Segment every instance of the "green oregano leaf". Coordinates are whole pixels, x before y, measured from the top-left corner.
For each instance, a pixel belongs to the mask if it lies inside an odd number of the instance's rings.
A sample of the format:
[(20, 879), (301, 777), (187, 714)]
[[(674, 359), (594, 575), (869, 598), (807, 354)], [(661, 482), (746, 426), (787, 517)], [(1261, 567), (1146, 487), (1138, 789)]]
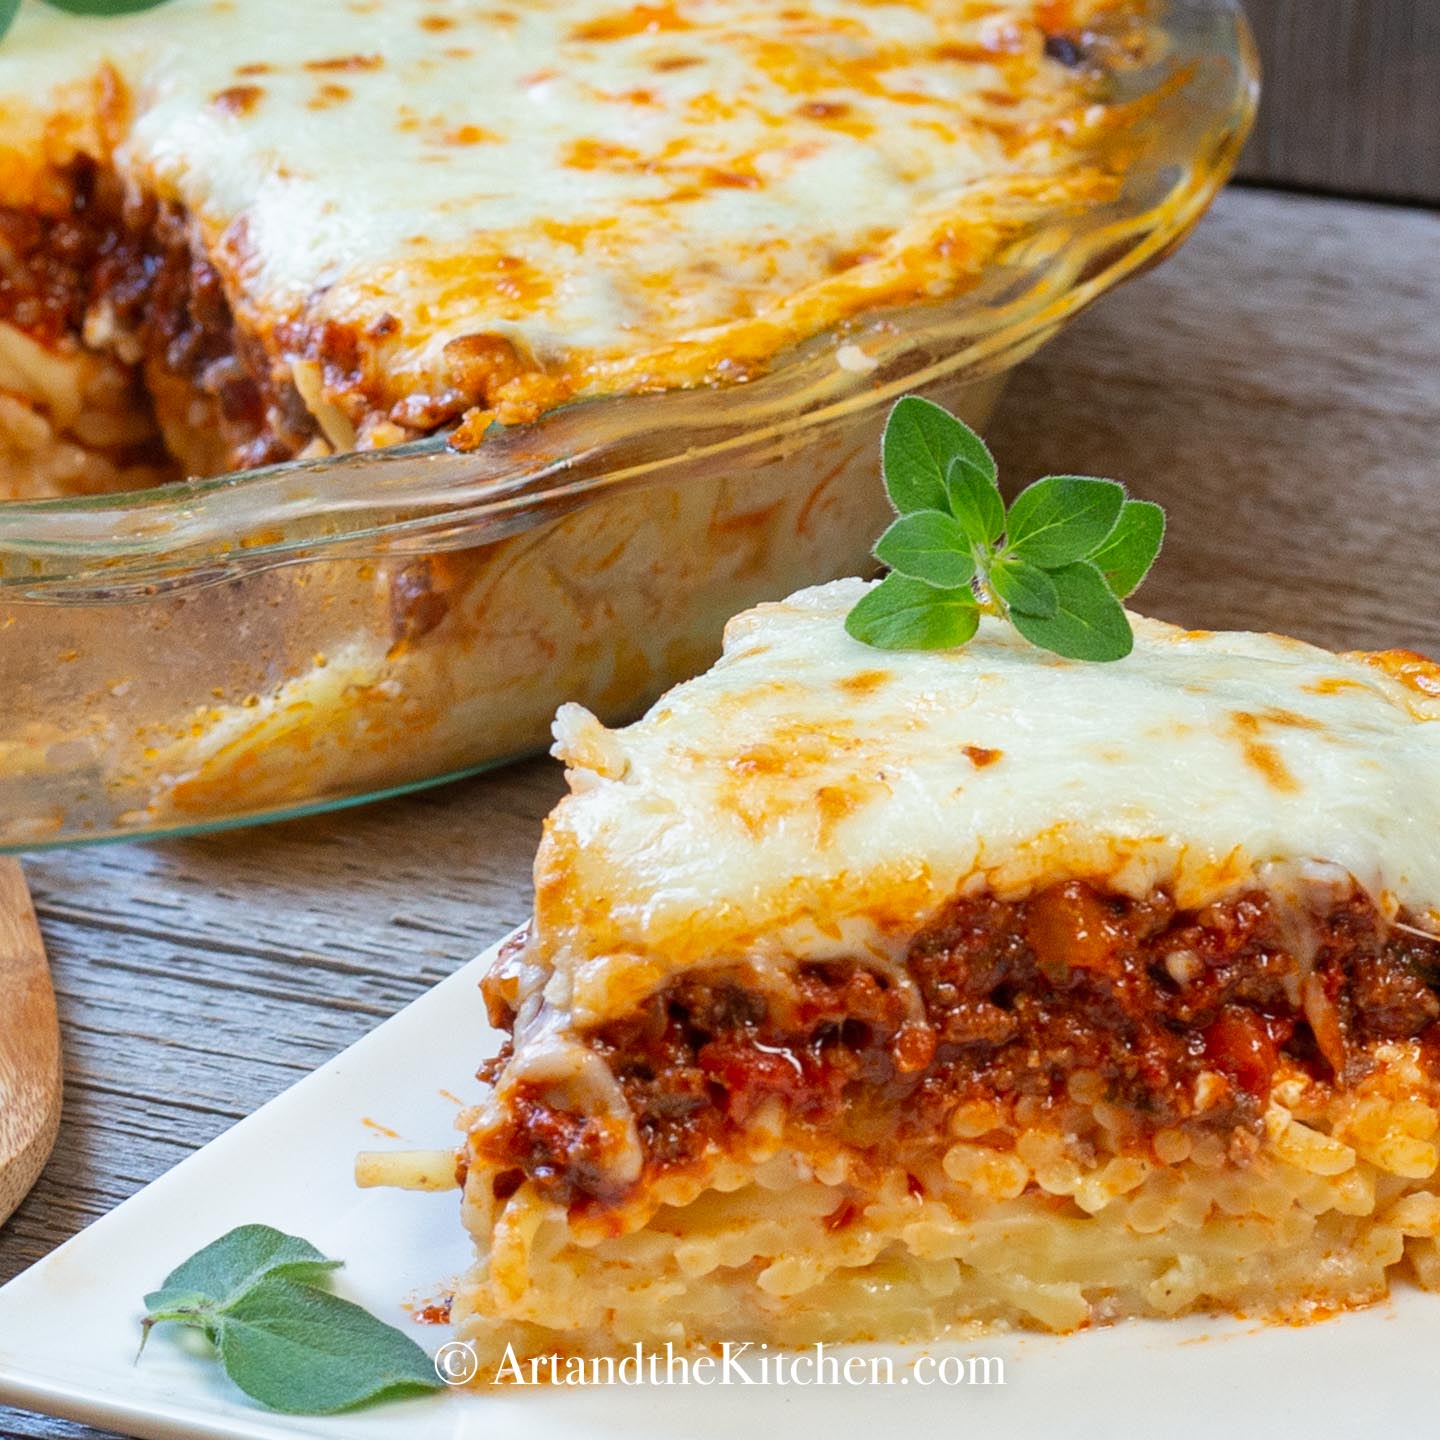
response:
[(271, 1409), (294, 1414), (326, 1414), (435, 1389), (441, 1385), (430, 1356), (414, 1341), (357, 1305), (330, 1293), (283, 1278), (270, 1277), (253, 1286), (227, 1308), (219, 1328), (217, 1348), (228, 1375), (246, 1393)]
[(1164, 538), (1165, 516), (1161, 507), (1151, 502), (1126, 499), (1113, 531), (1102, 546), (1089, 557), (1104, 576), (1113, 594), (1122, 599), (1138, 588), (1156, 559)]
[(962, 455), (952, 460), (946, 474), (946, 487), (949, 509), (961, 526), (970, 544), (979, 547), (988, 545), (998, 539), (1005, 527), (1005, 505), (994, 479), (967, 457)]
[(988, 580), (991, 588), (1010, 611), (1046, 618), (1054, 617), (1058, 610), (1058, 592), (1051, 576), (1036, 566), (1016, 557), (996, 561), (988, 571)]
[(1058, 655), (1075, 660), (1111, 661), (1123, 658), (1133, 649), (1133, 634), (1123, 607), (1111, 592), (1099, 570), (1090, 562), (1080, 561), (1049, 572), (1057, 594), (1057, 610), (1052, 616), (1044, 617), (1012, 609), (1009, 621), (1029, 641)]
[(265, 1225), (255, 1224), (238, 1227), (189, 1258), (167, 1276), (162, 1287), (144, 1298), (148, 1310), (172, 1309), (179, 1297), (201, 1295), (222, 1306), (268, 1276), (284, 1276), (312, 1284), (319, 1283), (327, 1273), (339, 1267), (343, 1262), (328, 1259), (308, 1242)]
[(156, 8), (168, 0), (46, 0), (52, 7), (75, 15), (104, 17), (135, 13)]
[(946, 510), (946, 474), (951, 461), (962, 455), (991, 477), (996, 474), (995, 464), (983, 442), (962, 422), (932, 402), (910, 394), (900, 399), (890, 413), (882, 439), (882, 469), (887, 492), (898, 513), (905, 514), (918, 510)]
[(968, 641), (978, 628), (980, 610), (976, 598), (968, 588), (940, 589), (910, 577), (892, 574), (871, 590), (851, 609), (844, 624), (851, 637), (877, 648), (890, 650), (954, 648)]
[(1034, 564), (1047, 568), (1064, 565), (1088, 556), (1105, 542), (1118, 520), (1125, 497), (1123, 487), (1110, 480), (1076, 476), (1049, 476), (1027, 487), (1011, 504), (1007, 518), (1008, 550)]
[(228, 1376), (247, 1394), (269, 1408), (289, 1413), (326, 1414), (441, 1387), (430, 1357), (413, 1339), (322, 1287), (340, 1262), (328, 1259), (307, 1241), (263, 1225), (246, 1225), (231, 1231), (174, 1269), (160, 1288), (146, 1296), (141, 1345), (156, 1324), (173, 1323), (201, 1331), (215, 1348)]
[(1135, 641), (1121, 600), (1142, 582), (1163, 542), (1165, 522), (1160, 506), (1128, 499), (1122, 486), (1108, 479), (1068, 475), (1045, 477), (1021, 491), (1007, 511), (998, 487), (995, 464), (983, 442), (958, 419), (918, 396), (904, 396), (891, 411), (882, 442), (883, 481), (900, 516), (877, 542), (874, 553), (893, 572), (858, 601), (845, 619), (851, 637), (880, 649), (946, 649), (964, 644), (976, 634), (982, 612), (1006, 621), (1034, 645), (1073, 660), (1112, 661), (1129, 654)]
[(967, 547), (966, 535), (959, 522), (947, 512), (924, 510), (902, 516), (893, 523), (873, 548), (875, 556), (894, 571), (942, 588), (966, 586), (975, 573), (975, 562)]
[[(168, 0), (45, 0), (51, 7), (80, 16), (113, 16), (134, 13), (158, 7)], [(4, 37), (14, 22), (19, 10), (21, 0), (0, 0), (0, 38)]]

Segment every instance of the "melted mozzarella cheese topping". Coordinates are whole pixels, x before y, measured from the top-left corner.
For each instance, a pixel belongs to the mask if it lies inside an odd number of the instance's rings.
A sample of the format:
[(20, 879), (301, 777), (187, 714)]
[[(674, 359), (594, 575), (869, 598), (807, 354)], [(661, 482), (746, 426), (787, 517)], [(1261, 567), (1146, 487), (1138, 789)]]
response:
[(971, 280), (1006, 235), (1049, 205), (1104, 193), (1109, 180), (1084, 158), (1107, 118), (1080, 73), (1044, 56), (1046, 26), (1081, 26), (1103, 12), (1140, 13), (1135, 0), (816, 0), (780, 5), (768, 0), (530, 0), (512, 5), (446, 0), (175, 0), (143, 14), (97, 21), (28, 2), (0, 51), (0, 202), (21, 202), (41, 160), (102, 148), (135, 184), (186, 206), (249, 325), (298, 356), (329, 321), (357, 332), (368, 384), (402, 395), (447, 384), (446, 343), (466, 334), (500, 335), (573, 389), (651, 388), (729, 373), (864, 306), (948, 293)]
[(985, 889), (1007, 898), (1064, 878), (1095, 878), (1136, 897), (1163, 885), (1188, 909), (1257, 884), (1282, 896), (1351, 876), (1394, 912), (1434, 922), (1440, 884), (1440, 668), (1405, 652), (1342, 657), (1283, 636), (1186, 631), (1135, 616), (1136, 650), (1118, 664), (1072, 663), (1034, 648), (994, 618), (962, 650), (887, 654), (850, 639), (842, 620), (866, 587), (850, 579), (746, 612), (728, 626), (724, 657), (706, 674), (671, 691), (636, 725), (610, 732), (580, 707), (565, 707), (555, 728), (573, 792), (551, 816), (537, 863), (537, 914), (519, 988), (534, 998), (516, 1035), (557, 1033), (623, 1011), (681, 970), (732, 959), (785, 968), (797, 959), (865, 955), (876, 965), (896, 965), (914, 933), (956, 894)]

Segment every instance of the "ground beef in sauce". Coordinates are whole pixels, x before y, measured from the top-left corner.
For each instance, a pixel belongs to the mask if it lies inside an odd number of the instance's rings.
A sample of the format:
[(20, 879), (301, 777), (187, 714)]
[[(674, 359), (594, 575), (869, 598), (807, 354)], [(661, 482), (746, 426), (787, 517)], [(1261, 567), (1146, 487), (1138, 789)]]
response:
[[(1325, 1078), (1357, 1079), (1367, 1071), (1369, 1048), (1378, 1041), (1424, 1036), (1440, 1015), (1440, 942), (1386, 925), (1368, 899), (1357, 894), (1320, 920), (1307, 979), (1268, 897), (1256, 892), (1187, 914), (1161, 893), (1139, 903), (1072, 881), (1016, 903), (983, 898), (959, 900), (912, 944), (905, 963), (924, 1004), (920, 1019), (900, 988), (857, 962), (802, 965), (790, 996), (762, 995), (739, 969), (684, 976), (622, 1020), (610, 1022), (588, 1038), (616, 1075), (637, 1119), (650, 1174), (683, 1166), (742, 1126), (767, 1099), (778, 1098), (793, 1123), (818, 1125), (856, 1147), (932, 1133), (958, 1101), (980, 1097), (1061, 1103), (1076, 1072), (1090, 1072), (1104, 1098), (1132, 1117), (1138, 1141), (1164, 1126), (1196, 1125), (1224, 1133), (1257, 1133), (1281, 1055)], [(509, 1125), (486, 1145), (492, 1158), (532, 1177), (557, 1200), (617, 1199), (606, 1191), (599, 1124), (552, 1110), (539, 1092), (520, 1086)], [(497, 1075), (504, 1054), (481, 1073)]]
[(97, 332), (94, 316), (105, 315), (96, 343), (131, 363), (179, 382), (210, 403), (237, 466), (269, 463), (296, 455), (316, 434), (315, 422), (288, 380), (276, 379), (260, 344), (237, 324), (217, 272), (192, 243), (191, 228), (181, 209), (168, 203), (125, 195), (118, 179), (91, 160), (77, 159), (57, 179), (57, 191), (67, 197), (62, 213), (44, 217), (25, 210), (0, 206), (0, 318), (45, 344)]
[[(446, 382), (433, 394), (409, 394), (393, 405), (384, 396), (386, 377), (375, 372), (370, 347), (400, 331), (399, 319), (385, 313), (363, 331), (336, 320), (281, 319), (261, 338), (242, 307), (232, 308), (222, 277), (198, 240), (196, 226), (183, 207), (127, 188), (113, 171), (85, 156), (54, 172), (39, 209), (0, 206), (0, 319), (47, 347), (69, 340), (135, 367), (175, 461), (198, 474), (264, 465), (296, 458), (321, 439), (320, 426), (296, 385), (292, 361), (318, 364), (324, 390), (352, 425), (389, 418), (356, 439), (362, 447), (439, 429), (474, 407), (491, 406), (505, 424), (530, 423), (570, 394), (563, 380), (533, 369), (508, 338), (482, 333), (453, 336), (443, 348)], [(226, 232), (220, 253), (244, 263), (244, 219)], [(478, 444), (488, 420), (479, 419), (451, 437), (463, 449)], [(168, 457), (157, 441), (139, 459), (163, 467)], [(415, 638), (407, 617), (401, 638)]]

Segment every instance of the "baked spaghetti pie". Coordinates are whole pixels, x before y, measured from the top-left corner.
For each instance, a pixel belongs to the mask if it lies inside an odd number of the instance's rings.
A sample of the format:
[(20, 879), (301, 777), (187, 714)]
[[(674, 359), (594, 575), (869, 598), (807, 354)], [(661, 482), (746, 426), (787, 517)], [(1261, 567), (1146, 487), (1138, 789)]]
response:
[(1187, 631), (1137, 618), (1134, 654), (1110, 666), (1069, 662), (1032, 648), (996, 619), (962, 650), (889, 655), (850, 640), (842, 622), (865, 586), (844, 580), (741, 615), (712, 671), (669, 692), (641, 722), (615, 732), (568, 706), (555, 726), (572, 793), (550, 816), (536, 866), (536, 915), (484, 981), (489, 1010), (512, 1039), (484, 1071), (494, 1088), (464, 1123), (464, 1217), (480, 1254), (454, 1301), (456, 1328), (493, 1365), (512, 1341), (517, 1353), (600, 1352), (643, 1343), (931, 1337), (973, 1320), (1068, 1330), (1099, 1321), (1208, 1307), (1285, 1317), (1375, 1300), (1406, 1262), (1422, 1283), (1440, 1284), (1440, 1081), (1440, 668), (1408, 652), (1336, 655), (1281, 636)]
[(569, 397), (746, 380), (782, 350), (862, 311), (940, 300), (966, 290), (1028, 226), (1115, 194), (1132, 113), (1111, 101), (1110, 79), (1154, 48), (1145, 0), (663, 0), (534, 0), (512, 5), (439, 0), (176, 0), (153, 12), (99, 22), (27, 1), (0, 49), (0, 476), (10, 496), (125, 488), (180, 472), (198, 474), (405, 440), (472, 413), (471, 440), (491, 421), (526, 422)]

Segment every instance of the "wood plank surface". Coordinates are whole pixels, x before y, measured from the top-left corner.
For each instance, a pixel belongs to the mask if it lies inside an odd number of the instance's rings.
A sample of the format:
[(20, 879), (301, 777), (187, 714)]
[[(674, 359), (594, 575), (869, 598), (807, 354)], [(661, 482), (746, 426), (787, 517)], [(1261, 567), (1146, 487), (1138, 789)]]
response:
[(1440, 5), (1434, 0), (1243, 0), (1260, 48), (1264, 74), (1261, 108), (1256, 130), (1241, 162), (1240, 175), (1259, 181), (1338, 193), (1440, 203)]
[(38, 1177), (51, 1151), (60, 1119), (62, 1076), (56, 1009), (46, 955), (23, 872), (15, 859), (0, 858), (0, 1225), (13, 1211)]
[[(1439, 409), (1440, 220), (1420, 212), (1235, 190), (1172, 261), (1106, 300), (1017, 374), (990, 435), (1012, 484), (1055, 468), (1113, 475), (1170, 508), (1170, 541), (1141, 601), (1152, 612), (1196, 625), (1285, 629), (1335, 646), (1407, 645), (1440, 653), (1440, 452), (1434, 443)], [(563, 789), (557, 765), (539, 761), (379, 806), (227, 836), (36, 855), (26, 865), (51, 958), (66, 1048), (67, 1107), (55, 1156), (37, 1188), (0, 1233), (0, 1280), (9, 1277), (372, 1027), (525, 917), (539, 821)], [(78, 1437), (96, 1432), (18, 1412), (0, 1410), (0, 1435)]]

